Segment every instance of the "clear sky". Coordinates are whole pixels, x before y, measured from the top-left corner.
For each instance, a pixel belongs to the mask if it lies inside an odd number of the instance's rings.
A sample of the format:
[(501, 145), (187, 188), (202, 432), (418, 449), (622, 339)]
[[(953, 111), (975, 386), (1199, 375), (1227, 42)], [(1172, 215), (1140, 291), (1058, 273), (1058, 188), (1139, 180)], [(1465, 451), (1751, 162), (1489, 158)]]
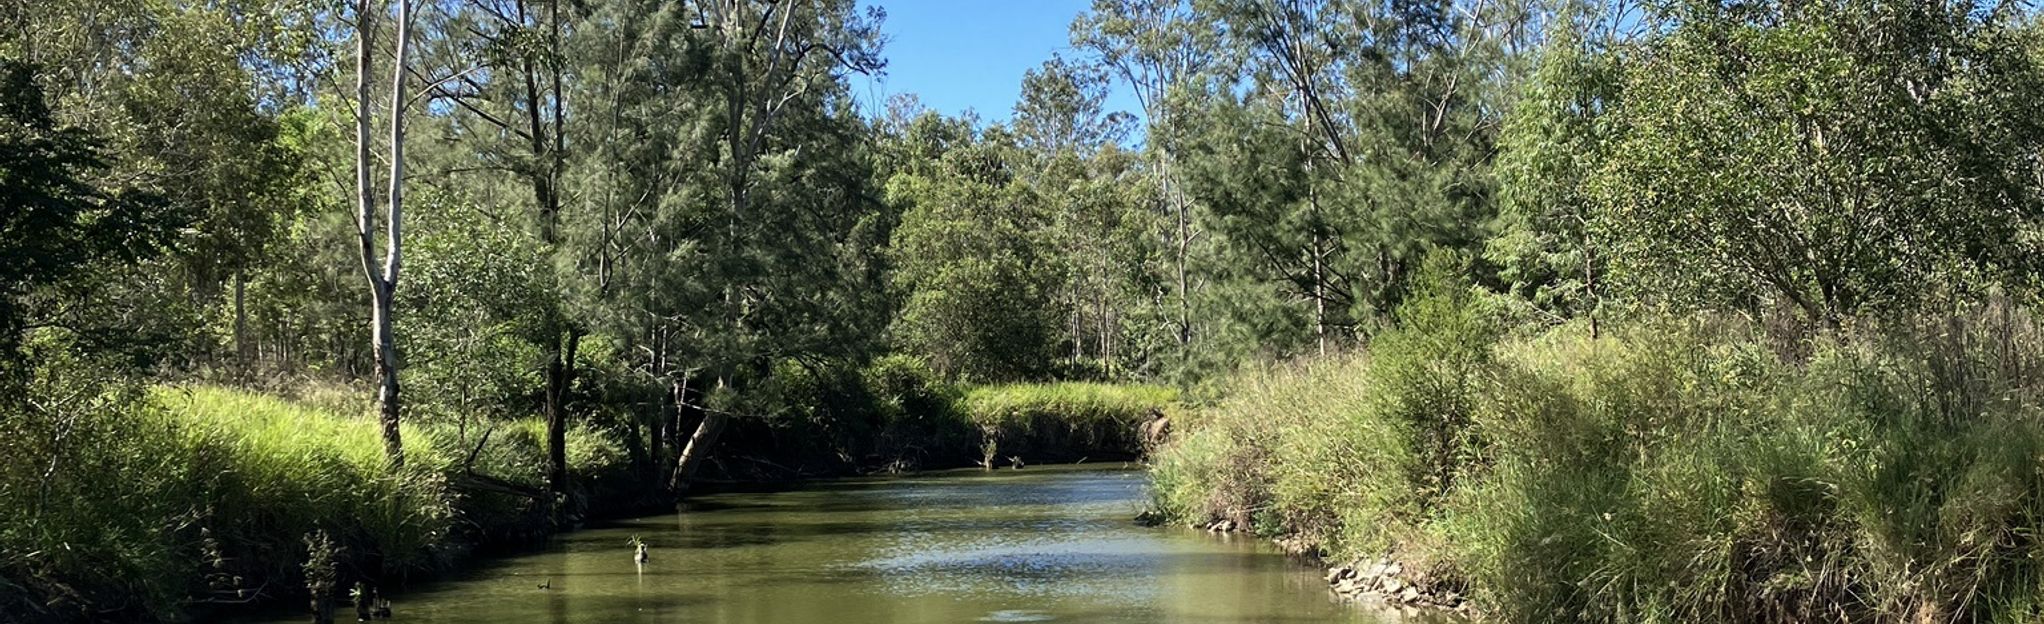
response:
[[(884, 112), (886, 99), (897, 93), (915, 93), (926, 107), (952, 116), (974, 109), (984, 121), (1004, 121), (1010, 118), (1024, 72), (1040, 65), (1055, 52), (1074, 59), (1084, 55), (1070, 45), (1069, 24), (1090, 6), (1090, 0), (860, 0), (861, 6), (879, 5), (888, 13), (882, 29), (891, 37), (883, 51), (889, 62), (885, 75), (879, 78), (851, 77), (851, 87), (869, 116)], [(1138, 113), (1139, 104), (1122, 88), (1109, 96), (1108, 109)]]

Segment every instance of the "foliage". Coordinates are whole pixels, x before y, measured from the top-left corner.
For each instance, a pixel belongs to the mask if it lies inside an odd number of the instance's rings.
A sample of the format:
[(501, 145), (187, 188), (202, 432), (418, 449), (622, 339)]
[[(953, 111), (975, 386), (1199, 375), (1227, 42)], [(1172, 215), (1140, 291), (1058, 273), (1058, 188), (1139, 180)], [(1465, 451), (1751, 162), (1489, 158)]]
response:
[[(0, 204), (7, 208), (0, 216), (0, 354), (11, 361), (29, 319), (24, 300), (36, 288), (51, 289), (97, 262), (134, 262), (154, 255), (186, 221), (147, 193), (103, 185), (108, 162), (99, 141), (84, 129), (59, 124), (45, 100), (34, 66), (0, 56), (0, 172)], [(58, 313), (44, 309), (44, 316)]]
[(1935, 322), (1894, 325), (1826, 339), (1807, 364), (1783, 361), (1755, 329), (1737, 321), (1669, 320), (1627, 325), (1599, 339), (1574, 326), (1500, 343), (1474, 377), (1468, 451), (1451, 459), (1458, 478), (1444, 496), (1413, 496), (1439, 490), (1430, 474), (1398, 469), (1415, 458), (1411, 425), (1388, 397), (1420, 388), (1454, 389), (1457, 372), (1434, 369), (1428, 386), (1403, 384), (1385, 353), (1239, 377), (1229, 398), (1194, 415), (1189, 432), (1157, 458), (1157, 493), (1162, 509), (1185, 519), (1233, 518), (1263, 533), (1302, 535), (1337, 558), (1374, 557), (1388, 551), (1425, 567), (1435, 583), (1473, 588), (1485, 613), (1505, 621), (1671, 622), (1708, 620), (1769, 622), (1841, 617), (1848, 621), (2023, 621), (2034, 616), (2039, 545), (2031, 536), (2044, 504), (2032, 461), (2044, 435), (2035, 425), (2039, 391), (2028, 373), (2044, 353), (2032, 313), (1995, 304)]
[(982, 382), (1016, 381), (1043, 377), (1053, 357), (1058, 311), (1047, 306), (1056, 270), (1041, 234), (1046, 218), (1027, 188), (1015, 183), (1015, 173), (1003, 158), (1005, 132), (991, 131), (976, 144), (951, 147), (940, 156), (929, 172), (899, 174), (888, 182), (889, 200), (907, 206), (892, 240), (897, 286), (909, 293), (892, 330), (907, 351), (923, 356), (938, 373), (948, 378)]
[(1484, 256), (1498, 266), (1498, 277), (1506, 291), (1561, 317), (1594, 316), (1602, 298), (1599, 283), (1609, 259), (1605, 241), (1598, 240), (1602, 215), (1588, 185), (1605, 159), (1615, 129), (1604, 113), (1621, 103), (1618, 56), (1603, 47), (1613, 43), (1589, 36), (1603, 16), (1586, 9), (1584, 3), (1569, 3), (1554, 23), (1533, 71), (1521, 88), (1500, 132), (1496, 169), (1500, 178), (1499, 215), (1496, 232), (1485, 245)]
[[(400, 575), (437, 566), (463, 544), (538, 537), (610, 502), (660, 497), (693, 433), (730, 430), (700, 464), (711, 479), (777, 478), (963, 464), (992, 454), (1068, 460), (1134, 450), (1136, 425), (1166, 412), (1184, 435), (1156, 462), (1159, 504), (1174, 514), (1299, 535), (1337, 556), (1414, 552), (1515, 620), (1953, 621), (2037, 617), (2033, 548), (2028, 313), (1986, 300), (2036, 301), (2044, 82), (2038, 12), (2005, 2), (1438, 0), (1098, 0), (1072, 23), (1072, 48), (1026, 73), (1009, 122), (941, 116), (902, 96), (869, 115), (848, 76), (884, 70), (882, 10), (855, 2), (476, 1), (417, 5), (415, 68), (361, 96), (342, 91), (359, 8), (262, 0), (0, 3), (0, 487), (0, 550), (0, 614), (165, 618), (303, 573), (304, 534), (323, 530), (345, 554), (344, 574)], [(378, 465), (359, 384), (373, 372), (351, 181), (354, 112), (381, 109), (410, 92), (404, 167), (407, 282), (394, 301), (414, 465), (398, 473)], [(1112, 110), (1114, 89), (1133, 91), (1141, 111)], [(1198, 388), (1202, 409), (1181, 410), (1179, 388)]]
[(1675, 3), (1659, 15), (1661, 29), (1620, 52), (1622, 101), (1605, 113), (1615, 128), (1609, 152), (1594, 153), (1599, 174), (1588, 184), (1603, 214), (1600, 225), (1619, 241), (1617, 272), (1642, 293), (1664, 294), (1688, 304), (1734, 309), (1791, 308), (1808, 320), (1836, 325), (1848, 316), (1905, 310), (1928, 300), (1976, 294), (1994, 285), (2029, 284), (2038, 205), (2035, 162), (2044, 138), (2038, 108), (2044, 100), (2044, 76), (2012, 16), (1985, 8), (1992, 3), (1764, 2), (1730, 8), (1713, 3)]

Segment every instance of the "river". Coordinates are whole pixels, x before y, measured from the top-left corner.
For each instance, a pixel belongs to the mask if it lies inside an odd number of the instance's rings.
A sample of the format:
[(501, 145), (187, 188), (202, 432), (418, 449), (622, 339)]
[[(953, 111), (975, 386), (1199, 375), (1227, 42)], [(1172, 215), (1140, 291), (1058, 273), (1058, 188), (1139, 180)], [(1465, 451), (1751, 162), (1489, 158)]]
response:
[[(394, 596), (396, 620), (441, 623), (680, 623), (1245, 622), (1382, 622), (1362, 608), (1336, 602), (1313, 568), (1288, 560), (1266, 544), (1246, 536), (1213, 535), (1181, 527), (1142, 528), (1131, 522), (1145, 498), (1141, 471), (1092, 467), (1048, 467), (1019, 470), (940, 472), (914, 476), (832, 481), (771, 493), (727, 493), (697, 497), (684, 512), (614, 522), (561, 536), (547, 550), (481, 562), (455, 579), (416, 586)], [(629, 541), (635, 536), (649, 544), (649, 563), (635, 566)]]

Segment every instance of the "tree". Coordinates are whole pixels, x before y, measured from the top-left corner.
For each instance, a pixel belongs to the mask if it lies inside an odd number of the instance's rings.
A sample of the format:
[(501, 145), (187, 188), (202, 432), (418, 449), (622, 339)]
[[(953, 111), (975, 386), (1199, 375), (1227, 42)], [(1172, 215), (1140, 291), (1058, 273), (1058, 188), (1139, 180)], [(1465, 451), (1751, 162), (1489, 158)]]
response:
[[(886, 183), (888, 200), (906, 207), (890, 245), (896, 285), (908, 295), (892, 328), (903, 348), (922, 357), (942, 376), (976, 382), (1018, 381), (1045, 377), (1055, 353), (1059, 309), (1053, 304), (1060, 274), (1043, 233), (1051, 220), (1032, 191), (1018, 180), (1009, 160), (1016, 150), (1004, 129), (995, 126), (971, 143), (949, 145), (928, 168), (896, 175)], [(935, 113), (926, 113), (916, 126), (945, 126)]]
[(599, 148), (576, 154), (575, 179), (590, 186), (591, 207), (566, 234), (578, 248), (574, 300), (593, 325), (645, 351), (642, 369), (669, 389), (677, 419), (698, 415), (691, 436), (676, 458), (670, 484), (683, 488), (720, 436), (729, 412), (704, 408), (689, 384), (702, 379), (732, 389), (768, 372), (775, 359), (819, 356), (872, 342), (846, 339), (848, 323), (871, 317), (854, 304), (871, 301), (851, 288), (869, 271), (847, 241), (860, 233), (873, 202), (859, 140), (864, 127), (853, 116), (842, 73), (879, 71), (877, 11), (860, 11), (848, 0), (659, 3), (624, 0), (598, 4), (574, 35), (584, 63), (572, 76), (570, 90), (592, 105), (570, 114), (571, 136), (588, 136)]
[(411, 35), (411, 0), (398, 0), (395, 53), (391, 75), (388, 158), (389, 168), (383, 259), (379, 270), (375, 248), (376, 220), (375, 196), (371, 180), (372, 116), (371, 107), (372, 46), (376, 15), (384, 10), (380, 4), (372, 5), (371, 0), (359, 0), (355, 12), (357, 36), (355, 88), (355, 159), (357, 218), (356, 230), (362, 267), (371, 290), (371, 336), (378, 387), (377, 400), (386, 452), (393, 466), (402, 467), (404, 459), (400, 428), (399, 365), (392, 320), (392, 306), (402, 260), (401, 226), (403, 221), (405, 168), (404, 152), (406, 111), (408, 106), (406, 69)]
[(566, 496), (569, 487), (565, 440), (570, 396), (577, 372), (577, 354), (586, 330), (564, 307), (559, 279), (573, 278), (556, 269), (572, 262), (562, 256), (573, 251), (562, 238), (570, 190), (564, 177), (571, 158), (567, 114), (584, 103), (570, 101), (577, 93), (569, 89), (567, 48), (576, 19), (569, 8), (556, 1), (484, 0), (457, 4), (443, 22), (432, 29), (438, 36), (431, 39), (441, 78), (429, 79), (426, 96), (448, 107), (449, 134), (467, 143), (447, 165), (450, 178), (438, 181), (445, 186), (486, 185), (504, 174), (525, 188), (529, 201), (507, 198), (499, 203), (517, 210), (505, 220), (528, 231), (537, 244), (537, 253), (528, 255), (533, 265), (520, 270), (538, 282), (523, 305), (532, 307), (539, 320), (525, 332), (541, 353), (538, 366), (542, 373), (540, 406), (547, 423), (548, 486), (556, 496)]
[[(1229, 102), (1184, 115), (1162, 138), (1187, 170), (1185, 188), (1210, 211), (1206, 229), (1216, 237), (1217, 277), (1239, 280), (1217, 304), (1235, 311), (1225, 316), (1245, 326), (1253, 348), (1277, 347), (1283, 355), (1297, 341), (1310, 340), (1315, 353), (1350, 343), (1382, 324), (1404, 295), (1419, 260), (1434, 248), (1465, 250), (1480, 244), (1492, 210), (1490, 160), (1504, 81), (1511, 79), (1518, 34), (1531, 15), (1521, 3), (1430, 1), (1381, 4), (1293, 0), (1215, 0), (1193, 3), (1193, 11), (1219, 23), (1220, 45), (1242, 63), (1215, 69), (1178, 87), (1182, 99)], [(1289, 331), (1302, 311), (1308, 337), (1272, 335)], [(1251, 154), (1284, 162), (1280, 166), (1255, 164)], [(1272, 309), (1262, 301), (1302, 310)]]
[(1501, 132), (1498, 158), (1500, 214), (1495, 233), (1486, 246), (1485, 255), (1500, 267), (1500, 278), (1514, 294), (1559, 317), (1586, 316), (1593, 336), (1599, 333), (1598, 308), (1603, 296), (1598, 283), (1608, 261), (1598, 225), (1600, 213), (1587, 185), (1609, 148), (1611, 126), (1606, 115), (1620, 104), (1615, 29), (1618, 16), (1600, 14), (1579, 3), (1571, 3), (1550, 26), (1550, 35)]
[(189, 220), (166, 208), (160, 197), (105, 184), (96, 178), (110, 166), (97, 139), (81, 129), (58, 126), (39, 86), (33, 66), (0, 56), (0, 361), (4, 361), (0, 382), (12, 381), (16, 357), (31, 319), (24, 297), (37, 288), (48, 288), (97, 262), (133, 262), (161, 252)]
[(1160, 222), (1159, 238), (1170, 253), (1176, 312), (1174, 322), (1180, 360), (1185, 359), (1195, 337), (1194, 303), (1199, 281), (1194, 271), (1195, 246), (1201, 237), (1196, 204), (1181, 190), (1176, 162), (1154, 137), (1178, 122), (1177, 110), (1192, 102), (1170, 97), (1172, 92), (1213, 68), (1229, 65), (1228, 51), (1220, 46), (1209, 19), (1184, 0), (1095, 0), (1090, 11), (1076, 19), (1071, 27), (1073, 44), (1097, 55), (1099, 61), (1131, 89), (1144, 110), (1146, 124), (1145, 147), (1151, 159), (1157, 206), (1167, 217)]
[(1655, 34), (1621, 51), (1623, 101), (1610, 115), (1617, 134), (1588, 186), (1616, 243), (1612, 272), (1639, 293), (1688, 305), (1760, 312), (1782, 306), (1808, 322), (1835, 325), (1856, 314), (1904, 311), (1933, 298), (1979, 291), (1994, 284), (2022, 284), (2035, 272), (2036, 250), (2030, 236), (2042, 209), (2034, 168), (2044, 144), (2044, 78), (2013, 17), (1990, 3), (1762, 2), (1725, 6), (1712, 2), (1682, 2), (1656, 14)]
[(246, 282), (284, 234), (298, 204), (290, 200), (303, 160), (281, 144), (274, 110), (290, 104), (280, 88), (291, 62), (313, 47), (298, 27), (308, 11), (266, 0), (236, 0), (202, 5), (81, 0), (40, 6), (13, 19), (0, 14), (0, 48), (16, 48), (21, 58), (42, 67), (40, 82), (53, 101), (64, 101), (59, 122), (89, 128), (101, 139), (114, 177), (124, 186), (148, 191), (191, 219), (162, 258), (131, 268), (132, 275), (109, 279), (101, 290), (104, 297), (150, 313), (147, 320), (122, 329), (125, 343), (162, 342), (150, 358), (203, 366), (222, 359), (209, 322), (231, 323), (232, 370), (246, 372), (251, 345), (243, 293)]
[(1043, 242), (1064, 282), (1055, 289), (1062, 301), (1055, 305), (1068, 314), (1067, 337), (1071, 362), (1063, 374), (1112, 376), (1126, 359), (1141, 367), (1149, 349), (1124, 347), (1124, 343), (1140, 343), (1148, 339), (1148, 331), (1123, 332), (1122, 321), (1145, 316), (1147, 307), (1163, 307), (1160, 274), (1146, 237), (1162, 225), (1145, 201), (1156, 196), (1152, 176), (1141, 168), (1140, 155), (1127, 153), (1117, 146), (1134, 124), (1129, 113), (1104, 109), (1109, 79), (1102, 68), (1071, 63), (1057, 56), (1024, 75), (1021, 98), (1015, 106), (1015, 174), (1048, 217)]

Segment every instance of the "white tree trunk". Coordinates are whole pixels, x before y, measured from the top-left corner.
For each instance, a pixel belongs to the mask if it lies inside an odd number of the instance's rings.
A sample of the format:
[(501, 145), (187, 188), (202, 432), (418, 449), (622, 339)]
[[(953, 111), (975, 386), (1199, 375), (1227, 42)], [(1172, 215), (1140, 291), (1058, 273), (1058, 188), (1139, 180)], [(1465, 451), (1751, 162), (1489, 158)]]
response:
[(403, 466), (404, 458), (400, 430), (398, 363), (393, 330), (392, 306), (401, 260), (401, 234), (404, 164), (403, 151), (406, 101), (404, 72), (409, 49), (410, 27), (410, 0), (400, 0), (398, 11), (397, 49), (391, 73), (392, 87), (390, 106), (390, 166), (385, 248), (380, 270), (375, 253), (376, 210), (370, 171), (371, 133), (370, 77), (372, 73), (373, 21), (383, 6), (368, 0), (358, 0), (357, 9), (356, 141), (357, 231), (362, 265), (372, 293), (372, 350), (378, 386), (378, 409), (387, 453), (393, 466)]

